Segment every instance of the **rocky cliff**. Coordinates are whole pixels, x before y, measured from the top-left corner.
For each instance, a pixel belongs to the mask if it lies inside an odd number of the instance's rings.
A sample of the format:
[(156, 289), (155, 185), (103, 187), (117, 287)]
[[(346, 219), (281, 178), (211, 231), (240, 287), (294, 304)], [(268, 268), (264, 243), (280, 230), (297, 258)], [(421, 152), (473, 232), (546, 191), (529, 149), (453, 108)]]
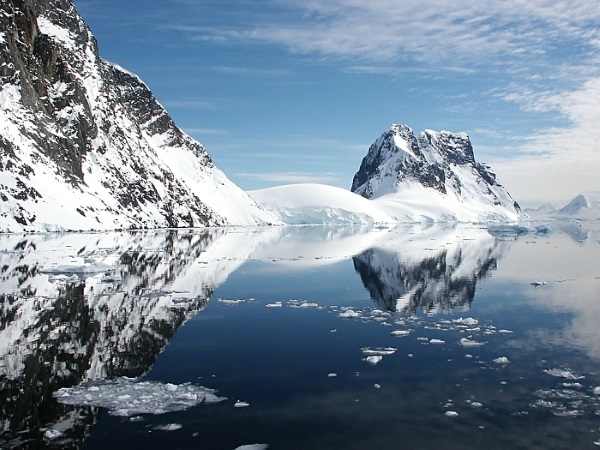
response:
[(136, 76), (100, 58), (95, 38), (70, 0), (3, 0), (0, 4), (0, 231), (25, 231), (207, 226), (264, 224), (278, 220), (261, 208), (218, 169), (203, 146), (180, 130), (146, 85)]

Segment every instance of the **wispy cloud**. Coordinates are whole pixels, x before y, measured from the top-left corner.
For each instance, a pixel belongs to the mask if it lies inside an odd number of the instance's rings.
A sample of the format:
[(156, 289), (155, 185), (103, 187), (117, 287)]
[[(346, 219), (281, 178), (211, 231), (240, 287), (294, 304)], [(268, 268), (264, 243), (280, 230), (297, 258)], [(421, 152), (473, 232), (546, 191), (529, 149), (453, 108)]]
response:
[[(599, 41), (597, 24), (600, 20), (600, 10), (594, 0), (561, 0), (550, 2), (543, 0), (521, 0), (486, 2), (467, 0), (448, 2), (444, 0), (425, 0), (399, 3), (394, 0), (382, 0), (367, 2), (360, 0), (312, 0), (304, 2), (274, 2), (288, 11), (287, 20), (281, 21), (282, 14), (277, 15), (277, 21), (265, 22), (263, 17), (255, 22), (249, 17), (245, 27), (178, 26), (194, 38), (227, 41), (259, 42), (283, 46), (294, 52), (350, 60), (388, 62), (408, 61), (452, 67), (458, 71), (468, 71), (491, 64), (501, 71), (506, 63), (522, 65), (531, 64), (533, 54), (537, 61), (548, 62), (554, 53), (563, 51), (566, 43), (576, 42), (579, 46), (570, 48), (571, 52), (586, 52)], [(354, 70), (370, 67), (354, 64)]]

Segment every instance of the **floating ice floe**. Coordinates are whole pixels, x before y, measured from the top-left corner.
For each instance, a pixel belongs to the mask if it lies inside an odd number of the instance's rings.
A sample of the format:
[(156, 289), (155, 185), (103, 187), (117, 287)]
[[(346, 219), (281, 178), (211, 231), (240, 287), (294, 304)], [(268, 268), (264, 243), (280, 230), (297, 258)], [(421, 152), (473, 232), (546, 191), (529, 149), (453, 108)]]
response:
[(154, 429), (160, 431), (175, 431), (180, 429), (184, 427), (180, 424), (176, 423), (169, 423), (171, 424), (166, 424), (155, 426)]
[(395, 330), (390, 333), (392, 336), (399, 337), (404, 337), (409, 335), (410, 333), (410, 331), (406, 330)]
[(363, 347), (361, 350), (363, 354), (368, 355), (376, 355), (385, 356), (394, 354), (397, 350), (397, 348), (391, 347), (376, 347), (378, 348)]
[(339, 314), (339, 317), (344, 318), (356, 318), (360, 317), (360, 313), (350, 309), (344, 311)]
[(249, 403), (243, 401), (237, 400), (237, 401), (234, 405), (235, 408), (244, 408), (250, 406)]
[(266, 304), (267, 309), (268, 308), (281, 308), (283, 305), (284, 304), (280, 301), (277, 302)]
[(506, 357), (499, 357), (493, 360), (496, 364), (501, 365), (507, 365), (511, 363), (511, 361)]
[(593, 393), (596, 395), (600, 395), (600, 386), (597, 386), (599, 387), (595, 387), (593, 390)]
[(60, 389), (53, 394), (58, 402), (69, 405), (101, 407), (108, 409), (110, 414), (127, 417), (142, 414), (161, 414), (174, 411), (183, 411), (201, 403), (217, 403), (227, 398), (214, 395), (216, 391), (200, 386), (189, 384), (174, 384), (149, 381), (142, 382), (127, 378), (114, 379), (80, 385), (75, 387)]
[(248, 445), (243, 445), (236, 448), (235, 450), (265, 450), (268, 448), (268, 444), (250, 444)]
[(460, 345), (464, 347), (480, 347), (486, 345), (484, 344), (486, 343), (473, 340), (470, 338), (461, 338), (460, 341)]
[(445, 414), (448, 417), (458, 417), (459, 414), (455, 411), (449, 410), (450, 411), (446, 411)]
[(453, 324), (460, 325), (469, 327), (477, 325), (479, 323), (478, 320), (470, 317), (466, 318), (460, 318), (452, 320)]
[(365, 358), (365, 362), (366, 360), (369, 364), (374, 365), (378, 364), (383, 358), (382, 356), (376, 355), (372, 355), (374, 356), (369, 356)]
[(239, 299), (218, 299), (217, 301), (225, 305), (232, 306), (239, 305), (239, 304), (247, 302), (247, 300)]
[(436, 339), (432, 339), (428, 342), (431, 344), (438, 345), (445, 344), (445, 342), (444, 340)]
[(579, 376), (574, 374), (570, 370), (566, 369), (558, 369), (554, 368), (556, 369), (548, 369), (544, 370), (545, 373), (552, 376), (571, 380), (576, 380), (583, 379), (586, 377), (584, 376)]
[(330, 378), (332, 378), (337, 377), (337, 373), (329, 373), (328, 376)]

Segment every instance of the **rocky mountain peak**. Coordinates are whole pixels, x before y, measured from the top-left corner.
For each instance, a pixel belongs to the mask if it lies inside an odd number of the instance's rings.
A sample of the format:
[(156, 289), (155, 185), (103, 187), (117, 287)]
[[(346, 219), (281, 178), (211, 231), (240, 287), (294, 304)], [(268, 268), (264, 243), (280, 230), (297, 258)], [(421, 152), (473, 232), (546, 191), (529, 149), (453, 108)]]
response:
[(96, 40), (70, 0), (5, 0), (0, 5), (0, 170), (3, 175), (0, 185), (0, 231), (74, 230), (222, 225), (252, 225), (277, 222), (276, 217), (263, 209), (215, 167), (204, 147), (179, 129), (145, 84), (136, 76), (100, 58)]
[[(476, 212), (479, 207), (481, 214), (476, 217), (503, 217), (507, 211), (512, 218), (521, 214), (519, 206), (499, 182), (489, 166), (476, 162), (472, 145), (469, 137), (466, 133), (426, 130), (416, 136), (410, 127), (394, 123), (388, 131), (384, 132), (370, 147), (353, 179), (351, 191), (370, 199), (374, 199), (397, 194), (408, 200), (409, 192), (414, 192), (412, 202), (420, 201), (425, 204), (435, 198), (437, 203), (442, 199), (450, 199), (459, 206), (469, 204), (469, 209)], [(453, 215), (451, 209), (448, 214)]]

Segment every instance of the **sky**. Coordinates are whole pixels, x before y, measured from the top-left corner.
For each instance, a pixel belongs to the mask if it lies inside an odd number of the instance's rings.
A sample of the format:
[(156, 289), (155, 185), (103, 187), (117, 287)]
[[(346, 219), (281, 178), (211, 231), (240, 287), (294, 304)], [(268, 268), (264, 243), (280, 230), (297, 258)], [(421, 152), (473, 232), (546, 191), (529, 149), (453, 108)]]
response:
[(370, 145), (394, 123), (406, 124), (418, 133), (426, 129), (466, 132), (471, 139), (477, 161), (490, 164), (498, 179), (522, 206), (535, 207), (547, 201), (560, 207), (580, 193), (600, 189), (600, 8), (597, 0), (369, 0), (162, 0), (156, 3), (145, 0), (74, 0), (74, 4), (98, 40), (101, 57), (139, 75), (181, 128), (204, 145), (218, 167), (234, 182), (246, 190), (300, 182), (324, 183), (348, 189)]

